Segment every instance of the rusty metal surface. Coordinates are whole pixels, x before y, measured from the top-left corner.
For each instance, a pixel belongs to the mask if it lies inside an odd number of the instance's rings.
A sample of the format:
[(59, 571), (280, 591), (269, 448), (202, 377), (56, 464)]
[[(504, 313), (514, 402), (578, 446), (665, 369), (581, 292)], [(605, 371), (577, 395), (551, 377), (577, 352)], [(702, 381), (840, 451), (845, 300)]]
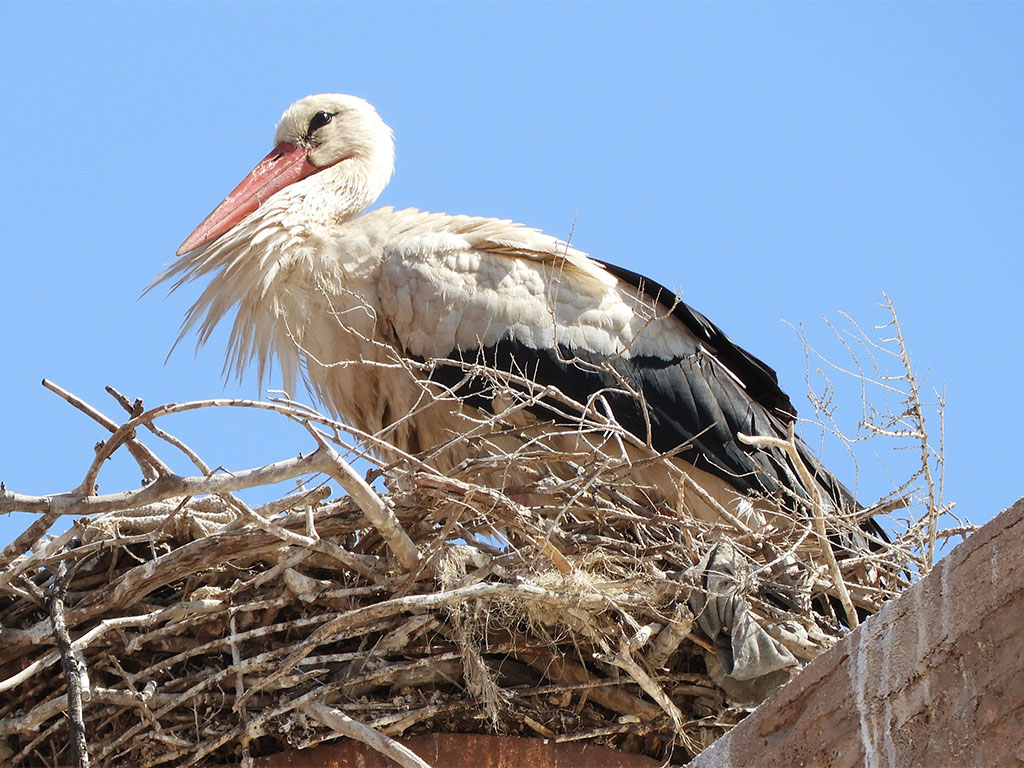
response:
[[(599, 746), (574, 742), (555, 743), (551, 740), (471, 734), (426, 734), (398, 740), (435, 768), (656, 768), (664, 764), (645, 756), (620, 752)], [(257, 759), (254, 764), (258, 768), (393, 768), (396, 764), (363, 744), (348, 739), (303, 750), (295, 750)]]

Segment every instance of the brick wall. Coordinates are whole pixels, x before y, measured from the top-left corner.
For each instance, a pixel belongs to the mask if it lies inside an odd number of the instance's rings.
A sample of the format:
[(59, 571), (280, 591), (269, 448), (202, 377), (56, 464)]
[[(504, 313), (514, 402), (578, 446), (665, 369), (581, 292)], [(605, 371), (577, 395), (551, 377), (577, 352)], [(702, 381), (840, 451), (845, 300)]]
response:
[(815, 659), (801, 674), (767, 700), (746, 720), (689, 764), (695, 768), (725, 768), (729, 766), (946, 766), (1018, 766), (1024, 763), (1024, 498), (955, 548), (932, 572), (828, 652)]

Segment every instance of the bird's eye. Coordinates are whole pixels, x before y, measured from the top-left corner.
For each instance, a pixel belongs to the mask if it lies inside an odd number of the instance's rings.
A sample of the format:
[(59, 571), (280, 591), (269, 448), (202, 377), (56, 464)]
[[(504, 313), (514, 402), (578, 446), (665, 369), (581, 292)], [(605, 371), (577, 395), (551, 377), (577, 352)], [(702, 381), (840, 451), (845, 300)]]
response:
[(326, 111), (320, 111), (313, 116), (309, 124), (308, 133), (311, 134), (325, 125), (331, 122), (334, 114)]

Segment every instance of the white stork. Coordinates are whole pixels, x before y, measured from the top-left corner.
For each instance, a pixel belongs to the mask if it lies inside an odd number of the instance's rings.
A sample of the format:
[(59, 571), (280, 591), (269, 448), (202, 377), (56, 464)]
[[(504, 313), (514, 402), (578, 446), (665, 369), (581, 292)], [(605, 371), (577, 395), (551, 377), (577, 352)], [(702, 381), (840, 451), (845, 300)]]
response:
[[(236, 305), (227, 366), (240, 374), (254, 360), (262, 376), (275, 356), (290, 388), (300, 372), (324, 405), (359, 430), (380, 436), (404, 452), (425, 456), (443, 472), (469, 457), (525, 440), (530, 431), (560, 431), (567, 450), (597, 449), (603, 437), (574, 428), (540, 404), (518, 414), (523, 432), (472, 441), (456, 438), (479, 427), (481, 412), (505, 409), (480, 376), (466, 376), (476, 363), (557, 389), (585, 407), (615, 420), (651, 450), (679, 452), (675, 463), (726, 508), (750, 513), (749, 494), (806, 498), (810, 495), (782, 450), (741, 444), (737, 432), (783, 438), (796, 413), (771, 368), (733, 343), (722, 331), (663, 287), (628, 270), (594, 260), (559, 239), (506, 220), (383, 208), (366, 213), (391, 178), (394, 160), (393, 133), (368, 102), (350, 95), (326, 94), (304, 97), (286, 110), (277, 127), (274, 148), (182, 244), (175, 260), (157, 281), (176, 279), (173, 288), (202, 277), (210, 282), (186, 316), (181, 335), (197, 327), (199, 345)], [(680, 476), (666, 476), (663, 461), (637, 470), (653, 503), (686, 504), (696, 515), (714, 519), (714, 506), (686, 494)], [(848, 492), (800, 446), (821, 490), (831, 504), (849, 508), (853, 502)], [(454, 390), (460, 399), (424, 396), (430, 388)]]

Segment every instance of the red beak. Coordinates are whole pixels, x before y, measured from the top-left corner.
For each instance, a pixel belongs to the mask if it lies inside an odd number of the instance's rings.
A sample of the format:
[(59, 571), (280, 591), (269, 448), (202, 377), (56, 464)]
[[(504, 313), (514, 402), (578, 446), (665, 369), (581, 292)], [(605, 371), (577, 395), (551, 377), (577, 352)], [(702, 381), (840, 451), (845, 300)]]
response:
[(310, 175), (320, 169), (307, 161), (308, 148), (283, 142), (262, 160), (213, 212), (209, 214), (177, 250), (177, 255), (181, 256), (211, 242), (226, 233), (277, 191)]

